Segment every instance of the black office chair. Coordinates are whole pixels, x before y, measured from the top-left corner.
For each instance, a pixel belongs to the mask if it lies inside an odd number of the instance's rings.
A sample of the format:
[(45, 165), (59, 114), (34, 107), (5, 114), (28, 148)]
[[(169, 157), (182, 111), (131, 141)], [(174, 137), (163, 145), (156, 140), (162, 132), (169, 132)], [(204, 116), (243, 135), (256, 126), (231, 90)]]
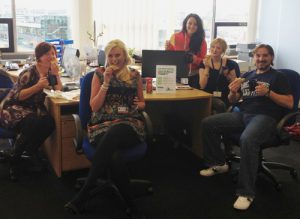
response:
[[(298, 112), (298, 105), (300, 94), (300, 74), (292, 70), (286, 69), (277, 69), (284, 73), (287, 77), (290, 83), (293, 97), (294, 99), (294, 105), (292, 110), (287, 110), (287, 114), (281, 119), (277, 125), (277, 135), (272, 137), (272, 138), (267, 140), (261, 145), (260, 154), (260, 163), (258, 171), (264, 174), (274, 183), (276, 190), (280, 191), (282, 188), (282, 184), (278, 182), (275, 176), (270, 169), (280, 169), (289, 171), (291, 176), (295, 179), (299, 178), (297, 172), (293, 167), (283, 163), (271, 162), (265, 160), (263, 154), (263, 150), (270, 147), (275, 147), (283, 145), (289, 145), (291, 137), (285, 130), (284, 127), (294, 122), (296, 117), (296, 116), (300, 115), (300, 112)], [(239, 145), (239, 141), (240, 135), (233, 135), (226, 139), (224, 143), (226, 148), (226, 144)], [(241, 158), (234, 153), (229, 157), (228, 156), (227, 161), (231, 166), (231, 162), (239, 162)], [(236, 108), (232, 110), (239, 110)]]
[[(75, 146), (76, 152), (79, 154), (85, 154), (88, 159), (91, 160), (95, 152), (94, 147), (90, 143), (86, 134), (86, 128), (91, 115), (91, 110), (89, 102), (90, 98), (91, 88), (91, 83), (93, 76), (94, 72), (91, 72), (84, 76), (81, 85), (81, 89), (79, 107), (79, 114), (73, 114), (75, 122), (76, 131), (76, 135), (73, 141)], [(129, 163), (143, 158), (147, 150), (148, 145), (146, 141), (139, 144), (132, 148), (125, 150), (122, 155), (124, 160)], [(151, 194), (153, 191), (151, 182), (147, 180), (135, 179), (131, 179), (130, 181), (133, 187), (138, 185), (139, 191), (143, 190), (140, 195)], [(108, 177), (106, 181), (99, 180), (97, 192), (101, 191), (104, 188), (110, 187), (114, 189), (115, 193), (123, 200), (124, 200), (118, 189), (110, 178), (108, 172)], [(152, 124), (150, 119), (146, 112), (142, 112), (143, 118), (146, 125), (147, 140), (150, 141), (152, 137)], [(83, 184), (86, 178), (78, 178), (75, 187), (80, 188)]]
[[(2, 69), (0, 69), (0, 104), (5, 97), (13, 86), (13, 82), (6, 71)], [(0, 139), (4, 139), (8, 141), (9, 145), (4, 145), (7, 147), (1, 148), (0, 153), (0, 161), (6, 161), (3, 149), (8, 149), (12, 148), (13, 143), (16, 136), (16, 133), (12, 130), (10, 130), (1, 126), (0, 127)], [(1, 109), (0, 110), (0, 114), (2, 110), (3, 109)], [(2, 108), (2, 106), (1, 104), (0, 107)]]

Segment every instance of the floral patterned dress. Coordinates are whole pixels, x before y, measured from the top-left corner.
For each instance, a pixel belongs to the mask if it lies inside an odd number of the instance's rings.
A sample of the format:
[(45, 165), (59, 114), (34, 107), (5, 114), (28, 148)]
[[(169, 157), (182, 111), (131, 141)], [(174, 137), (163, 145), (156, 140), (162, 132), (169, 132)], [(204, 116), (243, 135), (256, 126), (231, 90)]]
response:
[(20, 101), (19, 96), (21, 90), (31, 87), (36, 84), (39, 80), (40, 76), (35, 65), (27, 69), (20, 73), (17, 83), (14, 86), (8, 93), (5, 98), (1, 101), (0, 108), (0, 125), (6, 128), (13, 128), (24, 118), (30, 114), (35, 114), (38, 116), (46, 115), (47, 113), (44, 103), (46, 95), (42, 91), (34, 94), (27, 99)]
[[(95, 137), (103, 134), (112, 126), (119, 124), (126, 124), (132, 127), (142, 141), (144, 138), (144, 124), (141, 118), (141, 115), (133, 104), (133, 100), (136, 95), (137, 97), (137, 90), (138, 82), (140, 79), (140, 75), (137, 71), (133, 70), (131, 72), (131, 83), (127, 83), (123, 81), (118, 80), (114, 75), (110, 81), (109, 88), (106, 94), (106, 97), (103, 106), (97, 112), (93, 112), (88, 127), (88, 133), (89, 139), (91, 143), (95, 143)], [(99, 78), (102, 85), (104, 80), (103, 73), (96, 72), (95, 73)]]

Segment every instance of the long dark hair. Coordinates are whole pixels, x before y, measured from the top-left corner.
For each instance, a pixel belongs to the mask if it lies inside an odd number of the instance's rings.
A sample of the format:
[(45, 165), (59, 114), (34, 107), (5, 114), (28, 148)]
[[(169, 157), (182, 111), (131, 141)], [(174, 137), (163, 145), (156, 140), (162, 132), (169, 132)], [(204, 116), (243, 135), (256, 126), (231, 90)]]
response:
[(189, 18), (193, 17), (196, 20), (197, 26), (198, 27), (196, 32), (191, 36), (190, 43), (189, 47), (191, 52), (192, 52), (195, 54), (199, 52), (200, 51), (200, 47), (205, 37), (205, 32), (203, 26), (203, 22), (201, 18), (196, 14), (190, 13), (192, 14), (187, 15), (183, 22), (182, 26), (182, 30), (180, 30), (184, 33), (187, 33), (186, 25)]

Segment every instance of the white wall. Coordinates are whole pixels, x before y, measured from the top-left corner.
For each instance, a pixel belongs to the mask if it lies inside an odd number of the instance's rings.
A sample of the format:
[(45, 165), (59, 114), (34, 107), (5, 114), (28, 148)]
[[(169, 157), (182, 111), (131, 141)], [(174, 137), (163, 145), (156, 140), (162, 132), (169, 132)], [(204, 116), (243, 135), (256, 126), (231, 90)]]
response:
[(300, 45), (299, 41), (300, 37), (300, 29), (298, 24), (300, 20), (300, 0), (260, 0), (258, 16), (257, 37), (257, 41), (260, 42), (270, 44), (273, 48), (275, 52), (275, 68), (289, 68), (299, 72), (300, 74)]
[(72, 35), (74, 42), (74, 48), (78, 48), (82, 54), (83, 50), (84, 52), (84, 47), (87, 46), (92, 46), (92, 42), (89, 38), (87, 32), (92, 33), (93, 33), (93, 19), (92, 0), (73, 0), (72, 8), (71, 13), (71, 25)]

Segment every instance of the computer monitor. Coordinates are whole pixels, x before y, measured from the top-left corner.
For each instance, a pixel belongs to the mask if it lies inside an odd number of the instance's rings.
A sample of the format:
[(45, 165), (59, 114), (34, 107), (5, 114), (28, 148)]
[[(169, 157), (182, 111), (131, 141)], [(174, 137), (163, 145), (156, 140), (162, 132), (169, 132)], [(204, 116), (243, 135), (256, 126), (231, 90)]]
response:
[(142, 77), (150, 77), (155, 78), (156, 76), (156, 65), (175, 65), (176, 67), (176, 77), (177, 79), (182, 78), (187, 78), (189, 72), (188, 68), (188, 64), (186, 63), (186, 59), (187, 53), (184, 51), (176, 51), (156, 50), (142, 50)]
[(65, 74), (69, 75), (69, 77), (71, 73), (69, 71), (73, 68), (71, 68), (73, 63), (72, 62), (75, 56), (76, 58), (76, 55), (79, 59), (80, 54), (79, 50), (75, 48), (69, 47), (64, 47), (63, 51), (62, 60), (62, 66), (65, 70)]
[(72, 58), (76, 56), (79, 58), (80, 54), (79, 50), (75, 48), (69, 47), (64, 47), (63, 51), (62, 60), (62, 65), (64, 65), (64, 62), (68, 60), (66, 59)]

